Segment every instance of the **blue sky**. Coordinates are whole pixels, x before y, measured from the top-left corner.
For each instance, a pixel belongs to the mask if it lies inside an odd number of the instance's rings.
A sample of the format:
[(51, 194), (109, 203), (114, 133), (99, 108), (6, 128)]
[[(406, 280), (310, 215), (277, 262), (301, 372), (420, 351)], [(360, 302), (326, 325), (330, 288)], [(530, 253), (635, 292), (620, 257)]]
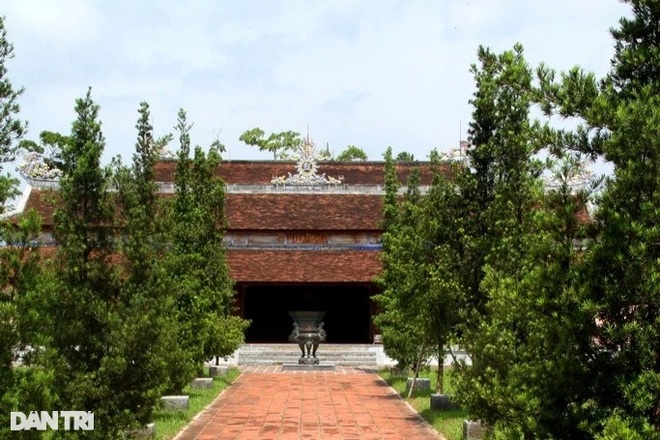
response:
[(578, 64), (602, 77), (607, 72), (614, 45), (608, 31), (629, 8), (615, 0), (490, 0), (448, 1), (342, 0), (333, 1), (275, 0), (246, 1), (28, 0), (4, 0), (2, 9), (9, 39), (15, 46), (15, 58), (7, 65), (12, 83), (27, 88), (21, 99), (21, 117), (30, 123), (28, 138), (36, 139), (42, 129), (69, 133), (74, 114), (74, 101), (91, 86), (94, 99), (98, 103), (106, 141), (105, 160), (119, 154), (128, 162), (134, 147), (138, 102), (150, 102), (156, 135), (173, 131), (178, 109), (184, 107), (193, 126), (192, 142), (206, 147), (218, 137), (229, 149), (229, 159), (270, 159), (270, 155), (244, 145), (237, 139), (242, 132), (257, 125), (268, 132), (290, 130), (309, 133), (319, 147), (327, 144), (336, 154), (351, 143), (365, 149), (370, 159), (380, 159), (387, 146), (411, 152), (421, 160), (433, 147), (444, 151), (456, 145), (461, 134), (465, 138), (471, 110), (468, 102), (475, 88), (469, 69), (480, 43), (498, 51), (511, 48), (516, 41), (524, 44), (527, 60), (533, 67), (542, 61), (561, 71)]

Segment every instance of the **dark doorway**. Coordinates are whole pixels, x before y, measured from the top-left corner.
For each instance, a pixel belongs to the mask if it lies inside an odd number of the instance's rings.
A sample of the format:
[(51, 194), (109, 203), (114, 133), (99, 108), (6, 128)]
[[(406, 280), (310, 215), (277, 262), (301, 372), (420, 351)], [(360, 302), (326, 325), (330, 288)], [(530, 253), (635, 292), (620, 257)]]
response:
[(246, 342), (257, 343), (286, 343), (293, 327), (293, 322), (289, 315), (289, 311), (302, 310), (325, 311), (324, 323), (327, 334), (327, 343), (370, 343), (369, 325), (370, 321), (370, 309), (369, 286), (362, 284), (346, 284), (327, 285), (303, 284), (281, 285), (254, 285), (246, 287), (244, 291), (244, 317), (253, 321), (246, 333)]

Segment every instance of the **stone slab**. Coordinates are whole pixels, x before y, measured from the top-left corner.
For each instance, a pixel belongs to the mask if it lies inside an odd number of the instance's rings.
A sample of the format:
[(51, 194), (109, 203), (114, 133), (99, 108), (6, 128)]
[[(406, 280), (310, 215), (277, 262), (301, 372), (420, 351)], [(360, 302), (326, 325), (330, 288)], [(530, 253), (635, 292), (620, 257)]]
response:
[(219, 376), (223, 376), (227, 375), (228, 370), (228, 366), (209, 366), (209, 376), (214, 377)]
[(480, 421), (464, 420), (463, 425), (463, 440), (482, 440), (485, 430), (481, 422)]
[(211, 378), (196, 378), (191, 381), (190, 385), (192, 389), (208, 389), (212, 388), (213, 383), (213, 379)]
[(188, 409), (189, 405), (189, 396), (185, 395), (174, 395), (170, 396), (164, 396), (160, 398), (163, 403), (163, 408), (171, 410), (183, 410)]
[[(428, 378), (417, 378), (415, 382), (415, 389), (418, 390), (430, 390), (431, 388), (430, 383), (430, 379)], [(409, 389), (412, 384), (413, 380), (413, 378), (408, 378), (407, 381), (406, 388)]]
[(282, 371), (330, 371), (335, 370), (337, 364), (331, 363), (325, 363), (323, 362), (318, 364), (306, 364), (290, 363), (286, 363), (282, 364)]
[(430, 408), (434, 410), (450, 410), (457, 409), (457, 407), (451, 400), (452, 396), (445, 394), (431, 394), (430, 399)]

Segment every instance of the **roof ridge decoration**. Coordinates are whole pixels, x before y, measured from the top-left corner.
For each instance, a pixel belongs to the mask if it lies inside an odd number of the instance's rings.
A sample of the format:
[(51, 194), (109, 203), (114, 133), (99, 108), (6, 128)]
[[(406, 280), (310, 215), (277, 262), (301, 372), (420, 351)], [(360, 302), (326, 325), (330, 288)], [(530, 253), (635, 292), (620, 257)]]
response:
[(317, 185), (326, 186), (330, 185), (339, 186), (345, 178), (341, 175), (336, 178), (332, 177), (326, 177), (324, 173), (319, 176), (317, 168), (319, 157), (315, 144), (308, 138), (302, 141), (297, 148), (297, 151), (293, 154), (293, 158), (297, 161), (296, 170), (296, 174), (288, 173), (288, 176), (274, 176), (270, 183), (276, 186), (285, 186), (289, 185), (300, 186), (313, 186)]
[(38, 186), (51, 184), (59, 182), (63, 172), (59, 169), (50, 165), (47, 161), (43, 154), (32, 151), (26, 151), (23, 157), (24, 162), (16, 168), (18, 172), (26, 181), (34, 186)]
[(555, 190), (565, 185), (574, 193), (592, 187), (600, 186), (600, 179), (591, 168), (589, 160), (577, 157), (574, 157), (563, 162), (553, 162), (548, 172), (543, 178), (546, 189)]

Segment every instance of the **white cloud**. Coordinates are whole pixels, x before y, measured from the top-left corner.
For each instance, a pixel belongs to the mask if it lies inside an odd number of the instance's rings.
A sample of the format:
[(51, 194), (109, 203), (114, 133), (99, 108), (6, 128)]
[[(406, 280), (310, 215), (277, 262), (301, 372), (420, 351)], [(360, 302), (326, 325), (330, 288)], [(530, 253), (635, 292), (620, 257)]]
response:
[(628, 8), (614, 0), (595, 0), (539, 2), (528, 0), (476, 0), (440, 2), (434, 0), (332, 1), (275, 0), (219, 2), (213, 0), (141, 2), (122, 0), (110, 2), (9, 0), (4, 12), (10, 40), (16, 44), (16, 58), (8, 68), (13, 83), (27, 86), (23, 102), (23, 117), (30, 120), (32, 138), (44, 129), (68, 132), (73, 116), (74, 97), (83, 95), (90, 84), (100, 105), (108, 146), (107, 157), (122, 153), (127, 161), (132, 151), (137, 106), (142, 99), (150, 102), (157, 132), (171, 131), (179, 107), (185, 108), (194, 124), (193, 141), (207, 146), (221, 130), (220, 139), (228, 145), (233, 158), (269, 158), (237, 141), (241, 131), (259, 125), (267, 131), (294, 130), (304, 132), (308, 123), (316, 142), (338, 151), (353, 143), (366, 149), (372, 159), (379, 158), (387, 145), (407, 149), (422, 159), (432, 147), (446, 148), (458, 142), (460, 121), (465, 136), (470, 113), (469, 103), (474, 87), (469, 67), (475, 60), (479, 43), (500, 51), (522, 41), (530, 65), (543, 61), (562, 70), (579, 63), (602, 76), (607, 70), (613, 47), (608, 30)]
[(9, 1), (4, 12), (10, 21), (14, 21), (21, 27), (23, 31), (37, 38), (44, 38), (54, 45), (65, 45), (77, 40), (94, 38), (96, 35), (99, 19), (91, 3), (83, 0), (60, 0), (56, 1), (42, 0), (22, 0), (18, 1)]

